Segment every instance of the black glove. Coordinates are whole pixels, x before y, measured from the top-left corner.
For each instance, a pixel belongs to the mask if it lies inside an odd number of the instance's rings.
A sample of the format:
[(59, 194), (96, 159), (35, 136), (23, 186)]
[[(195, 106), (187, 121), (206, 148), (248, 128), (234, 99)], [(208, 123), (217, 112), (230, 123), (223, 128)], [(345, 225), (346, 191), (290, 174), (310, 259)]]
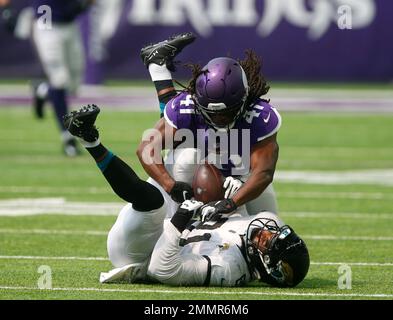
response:
[(184, 182), (176, 181), (175, 184), (169, 193), (172, 199), (176, 202), (181, 203), (186, 200), (191, 199), (194, 195), (192, 187), (188, 184)]
[(212, 220), (216, 217), (221, 214), (230, 214), (234, 212), (237, 208), (237, 207), (233, 200), (231, 199), (225, 199), (223, 200), (210, 202), (202, 207), (201, 207), (200, 211), (201, 221), (204, 222)]
[(177, 228), (179, 232), (183, 232), (191, 219), (196, 213), (199, 208), (203, 206), (203, 203), (195, 200), (186, 200), (180, 205), (178, 209), (174, 215), (171, 219), (172, 224)]

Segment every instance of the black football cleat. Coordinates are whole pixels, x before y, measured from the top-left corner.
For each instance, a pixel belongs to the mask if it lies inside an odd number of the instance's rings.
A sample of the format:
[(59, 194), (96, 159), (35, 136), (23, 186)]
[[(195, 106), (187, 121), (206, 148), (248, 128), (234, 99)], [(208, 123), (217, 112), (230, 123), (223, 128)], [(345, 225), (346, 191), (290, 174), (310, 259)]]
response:
[(173, 58), (182, 51), (184, 47), (185, 47), (194, 41), (196, 37), (193, 33), (189, 32), (172, 36), (166, 40), (157, 43), (151, 44), (146, 46), (141, 49), (140, 56), (145, 66), (148, 67), (149, 64), (154, 63), (160, 65), (166, 64), (167, 68), (171, 71), (176, 71), (173, 62)]
[(99, 107), (93, 104), (84, 106), (80, 109), (76, 111), (73, 111), (65, 116), (64, 115), (63, 122), (65, 127), (72, 135), (83, 139), (88, 142), (93, 142), (97, 140), (99, 136), (98, 131), (94, 124), (97, 117), (100, 111)]

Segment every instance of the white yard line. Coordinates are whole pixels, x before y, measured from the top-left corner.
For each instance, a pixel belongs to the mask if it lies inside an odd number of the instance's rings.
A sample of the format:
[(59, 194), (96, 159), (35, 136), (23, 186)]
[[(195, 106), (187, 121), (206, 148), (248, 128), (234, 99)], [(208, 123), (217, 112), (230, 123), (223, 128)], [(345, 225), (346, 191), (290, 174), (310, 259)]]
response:
[(339, 218), (346, 219), (362, 219), (375, 220), (373, 219), (389, 220), (393, 219), (393, 213), (370, 213), (366, 212), (362, 213), (344, 212), (294, 212), (284, 211), (279, 213), (280, 216), (285, 217), (308, 218), (324, 218), (341, 219)]
[[(19, 199), (0, 200), (0, 216), (16, 216), (39, 215), (45, 214), (54, 215), (79, 215), (108, 216), (117, 216), (120, 211), (124, 206), (125, 202), (78, 202), (68, 201), (63, 198), (17, 198)], [(356, 219), (360, 218), (375, 219), (393, 219), (393, 213), (370, 213), (366, 212), (362, 213), (344, 212), (283, 212), (279, 214), (285, 217), (310, 218), (343, 218)]]
[(272, 292), (250, 291), (228, 291), (222, 290), (214, 291), (192, 290), (180, 290), (172, 289), (174, 290), (162, 289), (122, 289), (100, 288), (96, 288), (92, 287), (88, 288), (70, 288), (64, 287), (48, 289), (40, 289), (37, 287), (32, 287), (0, 286), (0, 290), (35, 290), (48, 292), (49, 291), (66, 291), (93, 292), (138, 293), (147, 293), (170, 294), (176, 294), (193, 295), (198, 294), (209, 295), (245, 295), (268, 296), (294, 296), (292, 297), (301, 296), (336, 297), (383, 298), (389, 298), (393, 297), (393, 294), (385, 294), (381, 293), (375, 294), (345, 293), (327, 293), (305, 292)]
[[(107, 236), (109, 231), (89, 230), (70, 230), (48, 229), (16, 229), (18, 228), (10, 229), (0, 228), (0, 234), (22, 234), (45, 235), (69, 235), (92, 236)], [(385, 236), (371, 237), (373, 236), (351, 236), (329, 235), (303, 235), (302, 238), (312, 240), (328, 240), (351, 241), (393, 241), (393, 237)]]
[(310, 240), (328, 240), (349, 241), (393, 241), (393, 237), (386, 237), (378, 236), (380, 237), (362, 236), (346, 236), (326, 235), (302, 235), (302, 238)]
[(0, 192), (15, 193), (17, 194), (21, 193), (44, 194), (58, 194), (75, 195), (83, 193), (84, 194), (107, 194), (111, 191), (107, 188), (103, 188), (89, 187), (84, 188), (78, 187), (63, 187), (59, 186), (55, 188), (51, 187), (33, 186), (0, 186)]
[(294, 198), (317, 199), (327, 199), (325, 198), (334, 199), (346, 199), (367, 200), (393, 200), (393, 193), (364, 192), (330, 192), (328, 191), (324, 192), (302, 191), (276, 191), (277, 196), (280, 198)]
[(69, 230), (47, 229), (5, 229), (1, 228), (0, 230), (0, 234), (26, 234), (49, 235), (78, 235), (85, 236), (83, 235), (94, 236), (107, 236), (109, 231), (87, 230)]
[(393, 263), (385, 263), (367, 262), (310, 262), (311, 265), (330, 266), (350, 265), (351, 266), (366, 266), (385, 267), (393, 267)]
[[(105, 261), (109, 262), (109, 259), (105, 257), (87, 257), (65, 256), (35, 256), (13, 255), (0, 255), (0, 260), (68, 260), (73, 261), (71, 260), (84, 261)], [(311, 261), (309, 264), (319, 266), (338, 266), (343, 265), (371, 267), (393, 267), (393, 263), (364, 262), (319, 262)]]
[(20, 199), (0, 200), (0, 216), (18, 216), (29, 215), (48, 214), (71, 215), (117, 215), (124, 206), (125, 203), (83, 202), (69, 202), (62, 198), (42, 198), (34, 199), (18, 198)]
[(278, 170), (275, 174), (274, 178), (276, 182), (285, 183), (308, 184), (337, 185), (360, 184), (372, 185), (393, 186), (393, 170), (389, 169), (374, 169), (372, 170), (337, 171), (290, 171)]
[[(319, 199), (320, 198), (342, 199), (373, 200), (393, 200), (393, 193), (371, 192), (332, 192), (328, 191), (324, 192), (304, 191), (276, 191), (278, 197)], [(0, 192), (9, 193), (14, 193), (18, 195), (21, 193), (41, 194), (46, 195), (50, 194), (63, 195), (94, 194), (92, 195), (103, 194), (108, 194), (109, 190), (108, 188), (104, 188), (88, 187), (84, 188), (78, 187), (62, 187), (60, 186), (55, 188), (38, 186), (0, 186)]]
[(92, 261), (109, 261), (108, 258), (104, 257), (85, 257), (65, 256), (51, 256), (53, 257), (45, 256), (25, 256), (19, 255), (15, 256), (11, 255), (0, 255), (0, 259), (23, 260), (71, 260)]

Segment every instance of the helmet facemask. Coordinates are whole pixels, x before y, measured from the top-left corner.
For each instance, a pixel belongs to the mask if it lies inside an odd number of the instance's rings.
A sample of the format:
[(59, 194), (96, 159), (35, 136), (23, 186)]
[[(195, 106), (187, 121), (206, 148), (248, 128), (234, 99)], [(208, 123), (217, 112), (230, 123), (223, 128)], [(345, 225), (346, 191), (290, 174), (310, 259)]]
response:
[(196, 109), (200, 112), (204, 119), (207, 124), (211, 127), (216, 130), (220, 130), (224, 129), (228, 130), (233, 128), (237, 120), (243, 116), (246, 110), (246, 104), (248, 93), (248, 87), (246, 93), (242, 99), (237, 103), (231, 106), (227, 106), (223, 103), (210, 103), (206, 106), (201, 105), (195, 95), (193, 96), (195, 103)]
[(304, 277), (308, 271), (309, 261), (308, 252), (304, 243), (296, 234), (293, 229), (286, 225), (279, 227), (274, 220), (262, 218), (259, 218), (252, 221), (248, 227), (246, 236), (247, 250), (247, 255), (250, 263), (254, 270), (254, 277), (260, 280), (274, 285), (283, 286), (293, 286), (299, 283)]

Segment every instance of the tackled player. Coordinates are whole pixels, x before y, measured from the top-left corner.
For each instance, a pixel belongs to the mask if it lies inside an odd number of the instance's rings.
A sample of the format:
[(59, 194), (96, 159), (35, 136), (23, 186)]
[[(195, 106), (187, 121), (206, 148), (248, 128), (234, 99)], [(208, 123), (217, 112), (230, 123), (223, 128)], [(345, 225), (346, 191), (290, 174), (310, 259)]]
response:
[(309, 269), (309, 254), (305, 244), (292, 228), (284, 224), (274, 213), (262, 212), (250, 217), (243, 212), (233, 211), (223, 214), (217, 201), (205, 204), (194, 200), (185, 200), (173, 214), (164, 199), (165, 191), (150, 177), (147, 182), (140, 179), (130, 167), (101, 144), (98, 132), (94, 124), (100, 109), (93, 104), (71, 113), (65, 117), (64, 124), (71, 134), (80, 138), (81, 142), (92, 156), (115, 193), (128, 203), (121, 211), (108, 236), (107, 245), (109, 258), (115, 268), (109, 272), (101, 274), (100, 282), (133, 282), (156, 281), (169, 285), (242, 286), (255, 279), (274, 286), (287, 287), (295, 286), (303, 280)]

